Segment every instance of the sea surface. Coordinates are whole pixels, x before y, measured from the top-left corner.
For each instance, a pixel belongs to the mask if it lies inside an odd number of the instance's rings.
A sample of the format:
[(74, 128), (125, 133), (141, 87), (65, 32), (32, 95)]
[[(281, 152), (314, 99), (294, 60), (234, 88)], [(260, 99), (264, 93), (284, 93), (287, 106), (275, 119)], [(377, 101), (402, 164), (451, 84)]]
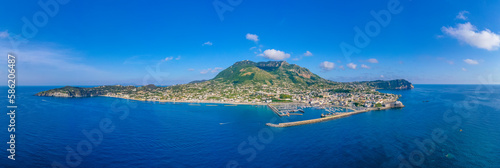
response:
[[(84, 98), (61, 98), (32, 96), (37, 92), (55, 88), (55, 86), (47, 87), (21, 86), (17, 88), (16, 98), (18, 106), (16, 114), (16, 161), (7, 159), (9, 135), (7, 129), (9, 122), (7, 111), (7, 87), (0, 87), (0, 93), (5, 96), (0, 107), (4, 109), (0, 117), (0, 149), (0, 167), (60, 167), (104, 167), (111, 168), (134, 167), (229, 167), (233, 166), (248, 167), (389, 167), (448, 167), (452, 168), (471, 167), (500, 167), (500, 85), (415, 85), (415, 89), (400, 91), (380, 90), (386, 93), (401, 94), (405, 108), (369, 112), (330, 121), (307, 125), (284, 128), (272, 128), (264, 125), (269, 122), (281, 122), (297, 118), (279, 118), (267, 106), (240, 105), (236, 106), (224, 106), (219, 104), (161, 103), (138, 101), (104, 97)], [(318, 116), (324, 111), (316, 109), (306, 109), (304, 117)]]

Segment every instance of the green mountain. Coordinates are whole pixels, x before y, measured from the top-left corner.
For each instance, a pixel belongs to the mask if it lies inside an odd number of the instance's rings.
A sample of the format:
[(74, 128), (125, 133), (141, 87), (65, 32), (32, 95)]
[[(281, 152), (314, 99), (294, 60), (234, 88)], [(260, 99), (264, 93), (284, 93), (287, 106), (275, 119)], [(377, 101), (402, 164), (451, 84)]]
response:
[(402, 79), (395, 79), (397, 80), (384, 81), (380, 80), (372, 81), (359, 82), (361, 83), (365, 83), (369, 86), (379, 89), (386, 89), (401, 90), (408, 89), (412, 89), (415, 87), (409, 81)]
[(227, 97), (236, 98), (241, 97), (245, 95), (252, 98), (259, 98), (259, 94), (266, 93), (287, 92), (299, 94), (315, 94), (325, 91), (348, 93), (351, 92), (371, 92), (372, 89), (412, 89), (413, 85), (409, 82), (403, 79), (384, 81), (379, 80), (375, 81), (341, 83), (324, 79), (305, 68), (282, 61), (254, 62), (246, 60), (236, 63), (221, 72), (211, 80), (194, 81), (190, 83), (165, 87), (158, 87), (154, 85), (148, 85), (139, 87), (133, 86), (103, 86), (88, 88), (65, 86), (67, 87), (53, 89), (35, 94), (37, 96), (72, 97), (89, 97), (107, 95), (126, 95), (140, 99), (145, 99), (145, 97), (161, 97), (165, 99), (182, 98), (217, 98), (216, 94), (223, 94)]
[(272, 84), (281, 83), (285, 83), (297, 85), (311, 85), (321, 83), (329, 83), (330, 81), (326, 80), (311, 72), (307, 69), (294, 64), (290, 64), (285, 61), (278, 61), (258, 62), (258, 63), (246, 60), (244, 61), (237, 62), (228, 68), (220, 72), (213, 80), (229, 82), (236, 84), (261, 83)]

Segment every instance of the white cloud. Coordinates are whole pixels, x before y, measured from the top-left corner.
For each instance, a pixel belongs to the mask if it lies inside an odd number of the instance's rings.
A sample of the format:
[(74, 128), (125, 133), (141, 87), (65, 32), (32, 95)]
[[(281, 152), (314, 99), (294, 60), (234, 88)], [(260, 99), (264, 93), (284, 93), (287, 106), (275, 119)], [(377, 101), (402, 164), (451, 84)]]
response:
[(190, 68), (186, 70), (190, 71), (194, 71), (196, 69)]
[(252, 34), (248, 33), (246, 35), (246, 39), (256, 42), (260, 41), (259, 40), (257, 35), (256, 34)]
[(351, 69), (356, 69), (357, 65), (352, 63), (348, 63), (350, 64), (347, 64), (347, 67)]
[(469, 59), (465, 59), (464, 62), (471, 65), (476, 65), (480, 63), (476, 60)]
[(384, 75), (380, 75), (381, 78), (384, 78)]
[(462, 67), (462, 71), (467, 71), (467, 69)]
[(0, 32), (0, 38), (5, 38), (9, 37), (9, 34), (7, 30), (6, 30), (2, 32)]
[(252, 50), (257, 48), (255, 45), (254, 47), (252, 47), (248, 50)]
[(168, 61), (173, 60), (173, 59), (172, 55), (171, 57), (167, 57), (163, 60)]
[(208, 41), (204, 43), (203, 42), (202, 46), (211, 46), (214, 44), (212, 42)]
[[(24, 49), (16, 52), (16, 55), (22, 59), (17, 60), (20, 62), (25, 62), (31, 65), (36, 66), (42, 66), (47, 69), (52, 69), (56, 68), (57, 70), (72, 71), (86, 71), (95, 73), (98, 72), (104, 72), (100, 70), (89, 65), (84, 64), (80, 63), (84, 57), (74, 57), (74, 55), (79, 55), (79, 53), (70, 50), (62, 49), (57, 49), (46, 47), (38, 47), (27, 46), (29, 47)], [(10, 49), (2, 48), (0, 46), (0, 53), (7, 53), (12, 51)]]
[(279, 50), (272, 49), (268, 49), (263, 52), (263, 53), (258, 55), (258, 56), (262, 56), (269, 59), (276, 60), (284, 60), (290, 57), (290, 54), (284, 52)]
[(379, 63), (377, 59), (372, 58), (370, 59), (366, 60), (371, 63)]
[(440, 61), (442, 61), (448, 64), (453, 65), (455, 62), (453, 60), (449, 60), (443, 57), (437, 57), (436, 59)]
[(206, 74), (210, 72), (211, 73), (216, 73), (223, 69), (224, 68), (216, 67), (214, 68), (210, 68), (201, 70), (200, 73), (202, 74)]
[(210, 68), (202, 70), (199, 72), (202, 74), (206, 74), (212, 69)]
[(342, 65), (337, 68), (344, 70), (345, 70), (344, 66)]
[(305, 51), (307, 52), (302, 55), (306, 56), (313, 56), (313, 55), (310, 51)]
[(458, 19), (467, 20), (468, 19), (465, 15), (465, 14), (469, 14), (469, 12), (467, 11), (460, 11), (456, 17)]
[(170, 61), (175, 59), (176, 60), (180, 60), (181, 58), (180, 54), (179, 56), (178, 56), (174, 58), (173, 56), (167, 57), (163, 60), (165, 61)]
[(216, 67), (210, 72), (213, 73), (220, 72), (218, 71), (224, 69), (220, 67)]
[(335, 65), (333, 62), (325, 61), (321, 63), (320, 64), (320, 68), (326, 71), (328, 71), (334, 69)]
[(305, 53), (302, 55), (301, 55), (298, 57), (292, 59), (293, 61), (297, 61), (301, 60), (304, 56), (307, 57), (313, 56), (313, 55), (310, 51), (306, 51), (306, 53)]
[[(14, 52), (18, 59), (16, 63), (23, 66), (16, 67), (18, 72), (23, 72), (22, 77), (23, 84), (34, 85), (72, 85), (76, 83), (85, 84), (93, 83), (98, 81), (102, 84), (106, 80), (113, 74), (100, 68), (94, 67), (95, 65), (90, 62), (85, 60), (86, 56), (81, 54), (81, 52), (63, 48), (53, 44), (45, 44), (32, 43), (23, 45), (19, 50), (13, 50), (7, 47), (11, 45), (9, 41), (0, 40), (0, 53), (5, 53)], [(0, 62), (0, 65), (7, 66), (7, 61), (3, 62)]]
[(500, 46), (500, 36), (492, 32), (488, 29), (479, 32), (476, 27), (469, 22), (462, 24), (458, 24), (457, 27), (442, 27), (442, 31), (447, 34), (457, 39), (462, 42), (464, 42), (472, 46), (484, 49), (491, 51), (493, 50), (497, 50)]
[(361, 67), (362, 68), (366, 69), (370, 69), (370, 67), (364, 64), (362, 64)]

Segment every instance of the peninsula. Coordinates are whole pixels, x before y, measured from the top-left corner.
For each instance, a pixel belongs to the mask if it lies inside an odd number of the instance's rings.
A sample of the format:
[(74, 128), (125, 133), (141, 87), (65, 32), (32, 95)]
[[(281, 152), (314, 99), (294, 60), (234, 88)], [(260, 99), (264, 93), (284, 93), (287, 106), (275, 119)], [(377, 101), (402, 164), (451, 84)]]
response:
[[(305, 68), (282, 61), (254, 62), (246, 60), (235, 63), (210, 80), (195, 81), (190, 83), (163, 87), (153, 85), (139, 86), (123, 86), (119, 85), (91, 87), (93, 88), (67, 86), (37, 93), (36, 96), (73, 97), (88, 97), (103, 96), (146, 101), (175, 102), (210, 103), (239, 104), (277, 104), (298, 103), (310, 106), (319, 106), (326, 107), (330, 106), (351, 108), (355, 108), (359, 111), (396, 107), (403, 107), (402, 103), (398, 101), (401, 95), (382, 93), (376, 89), (412, 89), (414, 85), (403, 79), (384, 81), (342, 82), (336, 82), (324, 79)], [(280, 115), (287, 115), (286, 111), (279, 111)]]

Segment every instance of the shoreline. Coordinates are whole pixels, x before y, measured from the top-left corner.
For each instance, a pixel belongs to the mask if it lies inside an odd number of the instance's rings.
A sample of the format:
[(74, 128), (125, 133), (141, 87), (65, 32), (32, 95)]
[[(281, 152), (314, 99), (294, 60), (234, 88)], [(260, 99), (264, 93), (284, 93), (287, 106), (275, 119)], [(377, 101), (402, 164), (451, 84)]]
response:
[[(357, 110), (347, 107), (340, 107), (342, 108), (346, 108), (354, 110), (353, 112), (348, 112), (344, 114), (340, 114), (338, 115), (312, 119), (297, 121), (281, 123), (273, 124), (275, 123), (266, 123), (266, 126), (282, 128), (287, 127), (303, 125), (310, 124), (332, 120), (346, 117), (362, 113), (373, 111), (378, 111), (396, 108), (404, 108), (404, 104), (402, 107), (387, 107), (369, 108), (362, 110)], [(147, 100), (139, 99), (127, 98), (112, 96), (107, 96), (103, 95), (102, 97), (118, 98), (130, 100), (142, 101), (147, 102), (147, 101), (165, 103), (189, 103), (193, 104), (197, 103), (206, 104), (220, 104), (225, 106), (248, 105), (261, 105), (266, 106), (270, 108), (270, 104), (288, 104), (286, 103), (251, 103), (229, 102), (221, 102), (199, 101), (179, 101), (157, 100)], [(280, 117), (283, 117), (279, 115), (271, 108), (274, 113)], [(296, 102), (289, 102), (292, 103), (298, 103)], [(299, 103), (302, 104), (304, 103)]]
[(141, 101), (148, 102), (148, 101), (152, 102), (156, 102), (173, 103), (196, 103), (213, 104), (221, 104), (238, 105), (267, 105), (267, 103), (251, 103), (233, 102), (221, 102), (203, 101), (178, 101), (160, 100), (146, 100), (142, 99), (126, 98), (122, 97), (110, 96), (102, 95), (102, 97), (120, 98), (123, 99)]

